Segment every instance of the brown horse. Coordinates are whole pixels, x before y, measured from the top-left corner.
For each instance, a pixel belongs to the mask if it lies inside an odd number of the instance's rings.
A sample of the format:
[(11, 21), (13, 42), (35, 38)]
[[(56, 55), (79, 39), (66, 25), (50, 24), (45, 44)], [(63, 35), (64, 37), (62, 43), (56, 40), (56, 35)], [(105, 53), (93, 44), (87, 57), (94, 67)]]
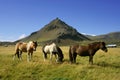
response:
[(105, 42), (95, 42), (93, 43), (87, 45), (89, 46), (82, 46), (78, 45), (70, 46), (69, 53), (69, 58), (71, 63), (76, 63), (76, 59), (77, 55), (82, 56), (89, 56), (89, 63), (92, 64), (93, 64), (93, 57), (98, 50), (100, 49), (106, 52), (107, 52), (107, 48), (106, 47)]
[(27, 61), (30, 61), (32, 58), (33, 51), (36, 51), (37, 46), (37, 42), (31, 41), (29, 41), (29, 43), (20, 42), (16, 44), (15, 49), (15, 53), (13, 59), (14, 61), (16, 54), (17, 56), (21, 61), (22, 57), (22, 52), (27, 52), (28, 53), (27, 57)]

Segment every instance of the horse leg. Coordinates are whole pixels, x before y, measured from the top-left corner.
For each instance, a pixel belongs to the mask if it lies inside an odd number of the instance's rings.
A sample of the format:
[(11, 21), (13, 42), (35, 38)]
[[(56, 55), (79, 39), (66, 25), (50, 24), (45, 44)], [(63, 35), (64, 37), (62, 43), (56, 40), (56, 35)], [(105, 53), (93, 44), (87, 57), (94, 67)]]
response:
[(30, 58), (30, 62), (32, 59), (33, 51), (32, 53), (31, 51)]
[(69, 55), (69, 59), (72, 64), (73, 62), (73, 55), (71, 55), (73, 54)]
[(43, 56), (44, 58), (44, 62), (47, 58), (47, 53), (44, 53)]
[(58, 62), (57, 56), (55, 52), (54, 56), (55, 54), (56, 62)]
[(69, 50), (69, 59), (72, 64), (73, 62), (73, 52), (71, 51), (71, 47)]
[(20, 57), (19, 52), (16, 53), (19, 60)]
[(31, 61), (30, 60), (30, 52), (28, 52), (27, 58), (27, 62)]
[(22, 51), (20, 51), (19, 54), (19, 59), (22, 60)]
[(91, 64), (92, 66), (93, 62), (93, 56), (89, 56), (89, 64)]
[(53, 53), (51, 51), (50, 56), (50, 61), (52, 61)]
[(20, 53), (18, 52), (17, 50), (13, 56), (13, 60), (15, 60), (16, 55)]
[(76, 63), (76, 59), (77, 55), (75, 52), (73, 55), (73, 63)]

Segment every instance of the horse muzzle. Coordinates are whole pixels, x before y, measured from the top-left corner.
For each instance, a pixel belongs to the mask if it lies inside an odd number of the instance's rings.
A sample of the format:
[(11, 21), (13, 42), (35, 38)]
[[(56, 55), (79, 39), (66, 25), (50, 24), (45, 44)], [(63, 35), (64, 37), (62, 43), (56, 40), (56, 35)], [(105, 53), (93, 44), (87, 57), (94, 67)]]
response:
[(33, 51), (36, 51), (36, 48), (33, 48)]
[(108, 52), (108, 49), (105, 49), (104, 52)]

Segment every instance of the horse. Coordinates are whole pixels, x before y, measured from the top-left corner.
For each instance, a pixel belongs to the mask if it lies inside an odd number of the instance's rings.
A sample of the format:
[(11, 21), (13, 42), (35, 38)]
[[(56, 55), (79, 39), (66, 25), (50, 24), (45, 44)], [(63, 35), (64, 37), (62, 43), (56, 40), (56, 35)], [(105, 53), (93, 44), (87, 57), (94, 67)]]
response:
[[(44, 58), (44, 62), (47, 58), (47, 54), (50, 54), (50, 61), (52, 61), (52, 56), (55, 55), (56, 61), (57, 62), (62, 62), (64, 57), (61, 49), (60, 50), (60, 46), (59, 48), (55, 43), (50, 43), (52, 44), (47, 44), (42, 47), (43, 56)], [(56, 54), (57, 54), (57, 55), (56, 56)]]
[(15, 53), (13, 59), (14, 61), (16, 54), (18, 58), (18, 59), (22, 60), (22, 52), (27, 52), (28, 53), (27, 56), (27, 60), (28, 62), (32, 59), (33, 51), (37, 51), (36, 50), (38, 43), (37, 45), (37, 41), (29, 41), (28, 43), (22, 42), (18, 42), (15, 46)]
[(104, 51), (105, 52), (109, 51), (107, 50), (105, 42), (93, 42), (93, 43), (86, 45), (88, 46), (84, 46), (76, 45), (70, 46), (69, 51), (69, 59), (71, 63), (76, 63), (76, 59), (77, 55), (82, 56), (89, 56), (89, 64), (93, 64), (93, 57), (98, 50), (100, 49)]

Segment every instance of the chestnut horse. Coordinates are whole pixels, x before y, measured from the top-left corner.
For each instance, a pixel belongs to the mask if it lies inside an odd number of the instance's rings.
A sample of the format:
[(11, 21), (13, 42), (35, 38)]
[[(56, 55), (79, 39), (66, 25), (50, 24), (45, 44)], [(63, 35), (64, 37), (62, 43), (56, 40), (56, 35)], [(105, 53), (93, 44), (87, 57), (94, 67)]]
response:
[(89, 63), (92, 64), (93, 64), (93, 57), (98, 50), (100, 49), (106, 52), (107, 52), (107, 48), (106, 47), (105, 42), (95, 42), (93, 43), (87, 45), (89, 46), (82, 46), (78, 45), (70, 46), (69, 51), (69, 58), (71, 63), (76, 63), (76, 59), (77, 55), (82, 56), (89, 56)]
[[(60, 50), (60, 46), (59, 48), (55, 43), (50, 43), (52, 44), (47, 44), (44, 46), (42, 48), (44, 60), (44, 62), (47, 58), (47, 54), (50, 54), (50, 60), (52, 60), (52, 57), (54, 54), (57, 62), (62, 62), (62, 61), (64, 57), (61, 49)], [(56, 56), (56, 54), (57, 54), (57, 55)]]
[(27, 56), (27, 60), (28, 62), (32, 59), (33, 51), (36, 51), (37, 46), (37, 42), (31, 41), (29, 41), (29, 43), (20, 42), (15, 45), (15, 53), (13, 59), (14, 61), (16, 54), (17, 56), (21, 61), (22, 57), (22, 52), (27, 52), (28, 53)]

